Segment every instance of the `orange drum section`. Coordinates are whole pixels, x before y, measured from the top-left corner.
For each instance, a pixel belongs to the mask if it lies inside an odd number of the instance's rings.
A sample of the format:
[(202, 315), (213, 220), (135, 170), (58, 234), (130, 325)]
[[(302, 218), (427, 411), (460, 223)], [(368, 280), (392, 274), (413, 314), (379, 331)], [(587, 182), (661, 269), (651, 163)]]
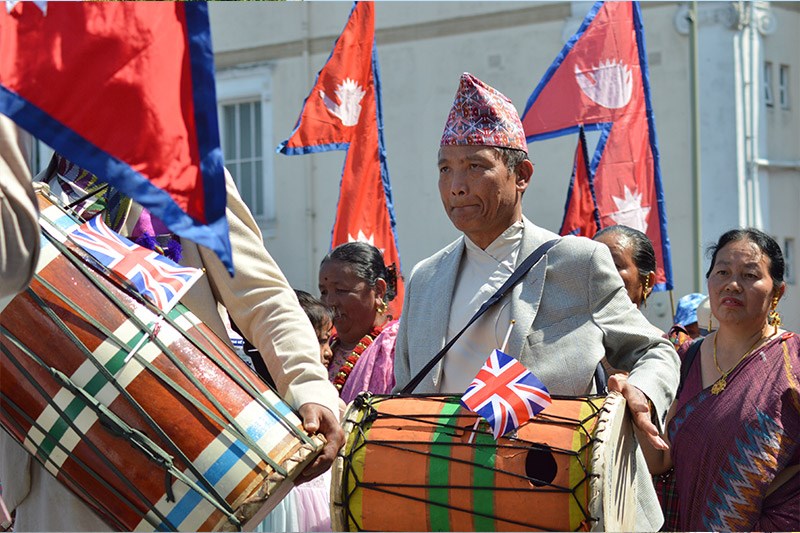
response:
[(593, 524), (588, 509), (590, 474), (588, 470), (593, 443), (592, 434), (604, 398), (555, 398), (552, 405), (518, 430), (496, 441), (482, 418), (476, 426), (476, 415), (462, 407), (457, 396), (363, 396), (355, 399), (344, 420), (348, 439), (334, 478), (334, 514), (341, 518), (341, 527), (350, 530), (420, 531), (470, 531), (571, 530), (589, 529)]

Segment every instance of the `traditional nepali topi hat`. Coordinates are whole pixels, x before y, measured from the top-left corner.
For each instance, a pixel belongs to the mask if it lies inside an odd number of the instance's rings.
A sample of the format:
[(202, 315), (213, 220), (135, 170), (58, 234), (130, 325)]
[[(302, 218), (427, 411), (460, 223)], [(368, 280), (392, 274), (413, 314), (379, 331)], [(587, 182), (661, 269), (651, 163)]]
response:
[(527, 143), (522, 124), (516, 109), (507, 97), (495, 89), (468, 73), (463, 73), (454, 102), (447, 119), (440, 145), (473, 145), (503, 147), (521, 150), (527, 153)]

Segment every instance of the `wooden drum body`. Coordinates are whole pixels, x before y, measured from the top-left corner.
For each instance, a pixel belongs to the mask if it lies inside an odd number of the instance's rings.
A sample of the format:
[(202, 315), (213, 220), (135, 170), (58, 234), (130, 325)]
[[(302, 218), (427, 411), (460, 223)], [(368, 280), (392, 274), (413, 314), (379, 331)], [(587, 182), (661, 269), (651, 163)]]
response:
[(122, 530), (192, 531), (248, 528), (256, 525), (290, 488), (292, 480), (319, 452), (322, 445), (305, 434), (298, 416), (242, 363), (232, 350), (180, 303), (159, 321), (157, 310), (91, 267), (86, 255), (64, 237), (77, 223), (49, 201), (40, 196), (43, 242), (37, 274), (29, 289), (17, 296), (0, 315), (0, 422), (5, 430), (39, 460), (46, 468), (112, 526)]
[(635, 504), (631, 483), (635, 449), (623, 398), (616, 394), (608, 397), (572, 398), (556, 397), (551, 405), (515, 433), (496, 442), (484, 421), (474, 430), (477, 415), (461, 407), (458, 396), (360, 396), (351, 404), (345, 416), (346, 444), (334, 467), (332, 489), (332, 523), (336, 530), (424, 531), (632, 530)]

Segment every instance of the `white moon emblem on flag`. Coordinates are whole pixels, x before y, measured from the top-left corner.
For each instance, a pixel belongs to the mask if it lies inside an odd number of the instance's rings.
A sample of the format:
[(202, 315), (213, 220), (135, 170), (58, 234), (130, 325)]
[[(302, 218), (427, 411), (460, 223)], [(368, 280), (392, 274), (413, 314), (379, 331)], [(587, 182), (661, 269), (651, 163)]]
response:
[(626, 106), (630, 101), (632, 93), (632, 74), (630, 68), (621, 61), (609, 60), (601, 61), (599, 65), (582, 71), (576, 64), (575, 69), (576, 81), (584, 94), (595, 103), (608, 109), (617, 109)]
[(651, 208), (641, 206), (642, 193), (632, 192), (626, 185), (624, 188), (624, 198), (612, 197), (618, 209), (616, 212), (609, 215), (616, 224), (628, 226), (644, 233), (648, 230), (647, 217)]
[(356, 81), (347, 77), (343, 82), (339, 84), (335, 90), (335, 95), (340, 103), (338, 104), (327, 96), (321, 89), (318, 93), (323, 100), (325, 106), (330, 113), (339, 118), (344, 126), (352, 126), (357, 125), (362, 108), (360, 103), (366, 92)]

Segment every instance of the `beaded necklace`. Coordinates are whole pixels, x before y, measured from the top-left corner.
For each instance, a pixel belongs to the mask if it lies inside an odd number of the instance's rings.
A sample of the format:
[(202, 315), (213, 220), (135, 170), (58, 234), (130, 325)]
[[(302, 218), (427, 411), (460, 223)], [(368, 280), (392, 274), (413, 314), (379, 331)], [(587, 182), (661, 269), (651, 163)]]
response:
[[(373, 342), (376, 337), (381, 333), (383, 326), (376, 326), (366, 335), (362, 338), (346, 359), (344, 363), (334, 377), (333, 384), (340, 393), (344, 385), (358, 360), (363, 353)], [(336, 345), (340, 342), (338, 335), (331, 343), (331, 347), (335, 349)]]

